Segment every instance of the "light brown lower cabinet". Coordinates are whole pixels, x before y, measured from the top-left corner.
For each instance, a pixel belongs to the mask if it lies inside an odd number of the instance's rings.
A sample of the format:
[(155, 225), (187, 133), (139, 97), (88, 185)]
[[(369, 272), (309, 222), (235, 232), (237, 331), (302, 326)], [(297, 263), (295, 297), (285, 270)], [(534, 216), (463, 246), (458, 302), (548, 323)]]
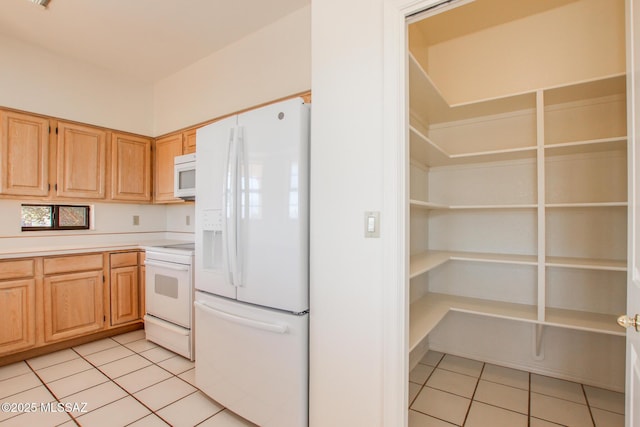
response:
[(28, 349), (36, 346), (36, 283), (34, 279), (23, 279), (23, 280), (0, 281), (0, 354), (14, 352)]
[(70, 273), (51, 276), (46, 276), (43, 283), (44, 299), (44, 338), (47, 343), (103, 330), (105, 317), (103, 303), (104, 294), (103, 277), (103, 270), (97, 271)]
[(0, 357), (35, 349), (53, 344), (59, 348), (64, 341), (106, 332), (110, 329), (134, 326), (142, 321), (144, 310), (144, 251), (133, 251), (82, 253), (67, 255), (0, 260)]
[(139, 286), (138, 264), (131, 266), (111, 269), (110, 288), (111, 310), (111, 325), (113, 326), (138, 320), (140, 319)]

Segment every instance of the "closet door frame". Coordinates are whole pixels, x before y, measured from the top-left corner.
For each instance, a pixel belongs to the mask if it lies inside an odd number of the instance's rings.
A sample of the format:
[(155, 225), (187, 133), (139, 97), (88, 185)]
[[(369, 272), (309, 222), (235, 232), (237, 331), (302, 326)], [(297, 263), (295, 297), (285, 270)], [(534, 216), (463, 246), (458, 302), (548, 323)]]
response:
[(446, 0), (383, 0), (383, 23), (384, 27), (383, 88), (384, 107), (383, 116), (383, 148), (385, 161), (383, 167), (383, 198), (385, 209), (381, 218), (381, 235), (384, 241), (383, 249), (385, 262), (382, 267), (383, 282), (388, 284), (383, 291), (383, 323), (382, 328), (384, 348), (383, 353), (383, 425), (389, 427), (406, 426), (408, 422), (408, 401), (407, 380), (408, 376), (409, 270), (408, 262), (409, 256), (409, 220), (407, 176), (409, 172), (408, 103), (408, 37), (407, 32), (408, 18), (416, 13), (440, 5), (444, 7), (455, 7), (469, 2), (469, 0), (458, 0), (450, 3)]

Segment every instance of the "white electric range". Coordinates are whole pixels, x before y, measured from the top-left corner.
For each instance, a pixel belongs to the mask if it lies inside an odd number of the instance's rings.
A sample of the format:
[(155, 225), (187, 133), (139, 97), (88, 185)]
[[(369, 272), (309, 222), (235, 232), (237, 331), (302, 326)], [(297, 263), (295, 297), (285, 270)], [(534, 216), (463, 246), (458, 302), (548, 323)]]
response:
[(145, 263), (146, 269), (146, 293), (145, 297), (146, 311), (144, 318), (146, 339), (194, 361), (193, 313), (194, 277), (193, 263), (194, 253), (194, 243), (182, 243), (157, 246), (151, 246), (145, 247), (146, 255)]

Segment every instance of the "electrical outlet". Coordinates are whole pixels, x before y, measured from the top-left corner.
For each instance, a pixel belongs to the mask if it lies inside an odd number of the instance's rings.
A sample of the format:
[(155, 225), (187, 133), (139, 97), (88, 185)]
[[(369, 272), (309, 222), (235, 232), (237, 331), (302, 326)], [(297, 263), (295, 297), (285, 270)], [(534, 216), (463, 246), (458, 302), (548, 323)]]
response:
[(139, 224), (139, 217), (138, 215), (134, 215), (133, 218), (133, 224), (134, 226), (138, 226)]
[(186, 225), (189, 226), (190, 224), (190, 217), (188, 214), (186, 217)]

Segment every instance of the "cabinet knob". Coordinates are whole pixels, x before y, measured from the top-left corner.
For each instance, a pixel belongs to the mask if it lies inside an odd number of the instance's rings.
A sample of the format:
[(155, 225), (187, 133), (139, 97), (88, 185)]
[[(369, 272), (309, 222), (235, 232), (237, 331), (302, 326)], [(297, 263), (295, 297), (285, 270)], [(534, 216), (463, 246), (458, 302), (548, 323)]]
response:
[(632, 325), (637, 332), (640, 325), (640, 314), (636, 314), (634, 317), (630, 317), (626, 315), (622, 315), (617, 319), (617, 323), (621, 326), (625, 328), (631, 327)]

